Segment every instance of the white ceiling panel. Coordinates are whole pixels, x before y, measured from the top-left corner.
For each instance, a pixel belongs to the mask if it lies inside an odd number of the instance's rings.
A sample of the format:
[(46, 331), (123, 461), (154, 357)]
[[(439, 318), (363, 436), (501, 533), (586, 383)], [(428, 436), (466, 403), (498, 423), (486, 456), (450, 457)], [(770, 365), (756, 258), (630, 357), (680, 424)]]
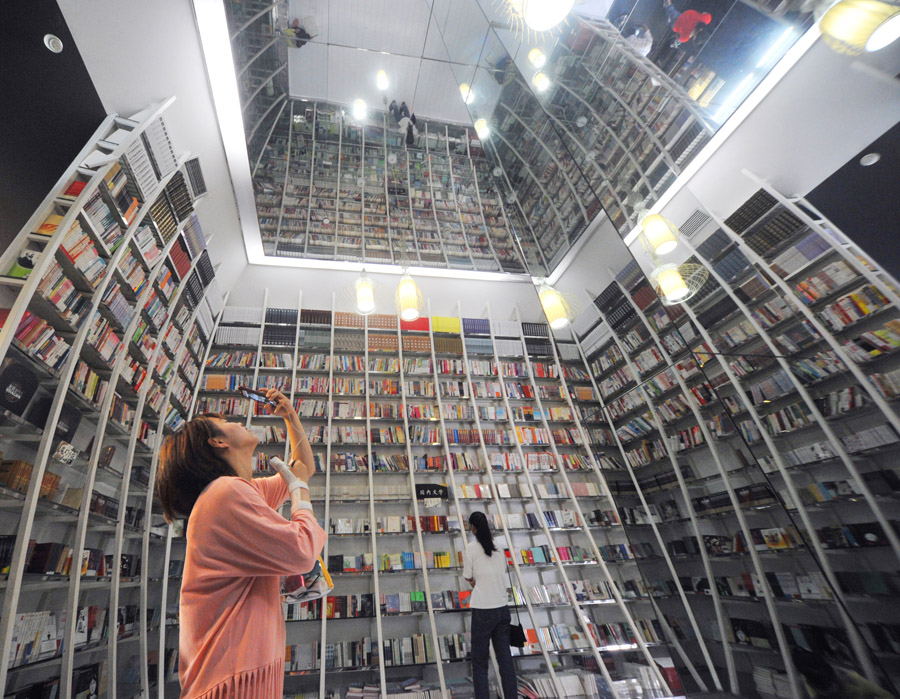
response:
[(461, 97), (456, 79), (450, 64), (426, 60), (422, 62), (419, 72), (418, 87), (411, 106), (420, 116), (456, 123), (472, 124), (467, 108)]
[[(290, 19), (298, 18), (308, 27), (308, 17), (314, 21), (317, 31), (313, 39), (301, 48), (288, 49), (290, 95), (299, 98), (314, 98), (347, 105), (359, 97), (375, 109), (384, 109), (383, 95), (374, 85), (378, 70), (386, 70), (390, 85), (386, 98), (406, 102), (419, 116), (459, 123), (472, 123), (458, 90), (460, 82), (472, 82), (475, 65), (482, 53), (487, 24), (484, 16), (470, 0), (455, 2), (440, 0), (432, 5), (427, 0), (291, 0)], [(454, 48), (453, 65), (438, 27), (446, 27), (453, 35), (447, 39)]]
[(329, 83), (326, 68), (328, 64), (328, 49), (327, 45), (309, 43), (301, 49), (288, 48), (289, 64), (288, 68), (289, 80), (289, 90), (291, 95), (327, 100)]

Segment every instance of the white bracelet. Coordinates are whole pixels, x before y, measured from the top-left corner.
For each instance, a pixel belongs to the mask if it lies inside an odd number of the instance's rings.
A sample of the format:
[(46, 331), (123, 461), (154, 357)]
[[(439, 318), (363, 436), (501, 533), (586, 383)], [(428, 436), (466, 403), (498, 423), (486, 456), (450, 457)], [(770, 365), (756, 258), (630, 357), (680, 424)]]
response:
[(309, 487), (307, 482), (298, 479), (291, 484), (289, 491), (292, 491), (296, 489), (305, 489), (309, 492)]
[(301, 501), (294, 505), (292, 509), (293, 511), (302, 510), (306, 510), (311, 512), (313, 511), (313, 507), (311, 503), (307, 501)]

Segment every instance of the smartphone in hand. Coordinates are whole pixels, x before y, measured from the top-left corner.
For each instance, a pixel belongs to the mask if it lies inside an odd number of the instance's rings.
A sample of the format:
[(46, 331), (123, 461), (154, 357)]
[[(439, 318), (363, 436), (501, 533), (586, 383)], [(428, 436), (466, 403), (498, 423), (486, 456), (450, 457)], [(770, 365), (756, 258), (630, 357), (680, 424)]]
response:
[(264, 392), (245, 386), (238, 387), (238, 390), (242, 396), (248, 399), (261, 403), (266, 403), (274, 408), (277, 404), (273, 401), (269, 400)]

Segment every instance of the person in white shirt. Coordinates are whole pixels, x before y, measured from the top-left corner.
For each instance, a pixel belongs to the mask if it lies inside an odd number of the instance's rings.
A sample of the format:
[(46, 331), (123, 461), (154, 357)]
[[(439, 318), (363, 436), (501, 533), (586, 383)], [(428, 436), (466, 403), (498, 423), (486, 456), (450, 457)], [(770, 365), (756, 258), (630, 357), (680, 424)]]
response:
[(504, 699), (517, 699), (517, 683), (510, 648), (510, 631), (511, 617), (507, 602), (507, 562), (503, 551), (494, 544), (489, 524), (484, 513), (477, 510), (469, 516), (469, 528), (476, 540), (468, 543), (464, 555), (463, 575), (473, 588), (469, 603), (472, 612), (471, 623), (471, 650), (474, 692), (475, 699), (489, 699), (488, 672), (490, 646), (492, 644), (500, 673)]

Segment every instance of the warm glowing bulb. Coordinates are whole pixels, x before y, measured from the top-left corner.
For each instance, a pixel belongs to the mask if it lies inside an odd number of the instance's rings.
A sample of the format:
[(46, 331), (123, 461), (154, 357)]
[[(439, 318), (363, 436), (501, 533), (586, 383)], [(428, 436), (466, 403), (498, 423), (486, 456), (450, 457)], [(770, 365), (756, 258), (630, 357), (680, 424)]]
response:
[(854, 54), (860, 53), (864, 49), (868, 51), (876, 51), (896, 40), (900, 34), (900, 7), (876, 0), (842, 0), (831, 7), (821, 18), (819, 28), (828, 43), (838, 51)]
[(369, 315), (375, 310), (374, 283), (371, 278), (364, 274), (355, 283), (357, 311), (362, 315)]
[(550, 84), (550, 80), (548, 76), (543, 72), (538, 72), (532, 77), (532, 82), (538, 92), (544, 92), (549, 88)]
[(420, 315), (419, 306), (420, 292), (414, 280), (408, 274), (404, 274), (401, 278), (396, 291), (396, 304), (401, 320), (409, 322), (418, 319)]
[(548, 30), (555, 27), (564, 20), (574, 6), (574, 0), (521, 0), (521, 16), (530, 29), (539, 32)]
[(662, 270), (657, 277), (657, 283), (662, 294), (668, 302), (675, 302), (685, 298), (689, 293), (688, 287), (680, 272), (676, 266)]
[(532, 65), (537, 69), (541, 69), (546, 63), (546, 56), (539, 48), (535, 47), (530, 50), (528, 54), (528, 58)]
[(367, 112), (367, 106), (365, 101), (361, 99), (355, 99), (352, 106), (353, 113), (353, 117), (357, 120), (361, 120), (365, 119)]
[(480, 118), (474, 122), (474, 127), (479, 138), (483, 139), (488, 137), (490, 133), (490, 129), (485, 118)]
[(646, 242), (653, 254), (660, 255), (664, 255), (671, 252), (676, 248), (678, 240), (677, 233), (677, 229), (666, 219), (658, 214), (650, 214), (644, 218), (641, 222), (642, 231)]
[(871, 52), (879, 50), (892, 43), (900, 37), (900, 11), (882, 23), (872, 34), (866, 44), (866, 51)]
[(539, 299), (549, 324), (552, 329), (560, 329), (568, 325), (569, 321), (569, 317), (568, 308), (564, 298), (557, 290), (547, 284), (542, 284), (539, 293)]
[(376, 85), (379, 90), (383, 91), (388, 89), (389, 83), (386, 71), (382, 70), (379, 70), (376, 75)]
[(460, 92), (465, 104), (471, 104), (474, 99), (474, 93), (468, 83), (464, 83), (460, 85)]

